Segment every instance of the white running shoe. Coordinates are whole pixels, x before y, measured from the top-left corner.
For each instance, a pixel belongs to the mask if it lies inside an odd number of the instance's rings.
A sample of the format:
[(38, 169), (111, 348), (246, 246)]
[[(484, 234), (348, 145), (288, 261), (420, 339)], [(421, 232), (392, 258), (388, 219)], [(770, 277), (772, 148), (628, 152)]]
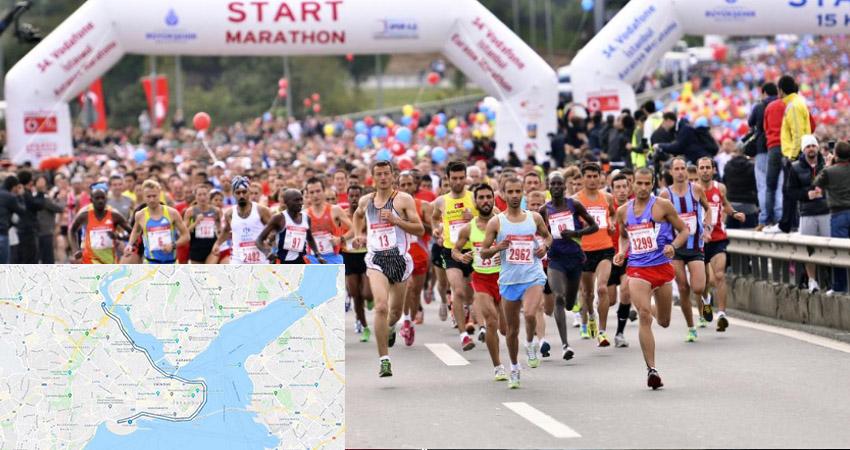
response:
[(574, 328), (578, 328), (581, 326), (582, 322), (581, 313), (579, 312), (575, 312), (573, 318), (573, 326)]
[(763, 233), (767, 233), (772, 234), (781, 233), (782, 231), (779, 226), (778, 224), (773, 224), (775, 225), (768, 226), (763, 229), (762, 230)]
[(808, 282), (808, 289), (809, 293), (814, 293), (819, 291), (819, 286), (816, 280), (810, 278)]
[(615, 343), (615, 348), (625, 348), (629, 347), (629, 343), (626, 340), (622, 334), (616, 334), (614, 339)]

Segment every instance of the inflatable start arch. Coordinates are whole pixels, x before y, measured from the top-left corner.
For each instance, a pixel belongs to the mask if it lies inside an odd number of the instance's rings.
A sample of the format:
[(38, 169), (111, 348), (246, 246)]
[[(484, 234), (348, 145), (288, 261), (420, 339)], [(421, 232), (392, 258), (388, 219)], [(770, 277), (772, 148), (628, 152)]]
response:
[(850, 30), (850, 0), (632, 0), (576, 55), (571, 64), (571, 74), (575, 101), (604, 112), (618, 112), (623, 108), (636, 109), (635, 93), (632, 88), (681, 37), (687, 34), (695, 35), (710, 34), (728, 35), (825, 34), (847, 34)]
[(38, 162), (44, 158), (72, 154), (72, 124), (68, 102), (109, 69), (126, 53), (165, 55), (327, 55), (393, 53), (442, 52), (454, 65), (501, 103), (497, 119), (497, 154), (503, 158), (512, 147), (522, 157), (524, 150), (544, 161), (550, 145), (547, 134), (556, 130), (557, 81), (554, 71), (529, 47), (476, 0), (155, 0), (89, 0), (31, 51), (9, 73), (6, 80), (8, 154), (15, 163)]

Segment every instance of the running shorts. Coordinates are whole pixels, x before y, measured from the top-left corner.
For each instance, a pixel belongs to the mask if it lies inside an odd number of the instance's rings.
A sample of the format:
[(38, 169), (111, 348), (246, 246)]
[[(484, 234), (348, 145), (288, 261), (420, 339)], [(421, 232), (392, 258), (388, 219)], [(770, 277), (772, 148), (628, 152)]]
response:
[(705, 259), (706, 263), (710, 262), (714, 257), (722, 253), (726, 254), (726, 250), (730, 240), (726, 239), (728, 240), (714, 241), (706, 243), (705, 248)]
[(412, 274), (414, 276), (424, 275), (428, 272), (429, 264), (429, 258), (425, 249), (421, 246), (417, 244), (412, 244), (409, 249), (409, 253), (413, 261), (414, 266)]
[(679, 249), (675, 251), (675, 260), (680, 260), (687, 264), (694, 261), (704, 261), (705, 257), (704, 253), (700, 250), (686, 249)]
[(586, 259), (583, 265), (582, 272), (595, 272), (599, 264), (604, 260), (612, 261), (615, 254), (614, 249), (612, 248), (602, 250), (585, 252)]
[(499, 273), (488, 274), (484, 274), (476, 272), (471, 273), (471, 283), (474, 293), (482, 293), (493, 297), (497, 305), (501, 302), (501, 298), (499, 284), (498, 286)]
[(443, 262), (443, 268), (447, 270), (450, 269), (458, 269), (462, 271), (465, 278), (470, 276), (473, 271), (473, 268), (471, 264), (466, 264), (456, 261), (451, 255), (451, 249), (441, 247), (441, 250)]
[(628, 263), (628, 259), (626, 259), (623, 264), (624, 265), (619, 266), (612, 264), (612, 268), (611, 272), (607, 286), (618, 286), (621, 284), (621, 280), (622, 276), (626, 274), (626, 270)]
[(521, 301), (523, 296), (528, 289), (534, 286), (544, 286), (547, 280), (546, 280), (545, 276), (530, 282), (506, 285), (499, 285), (500, 296), (507, 301), (515, 302), (516, 301)]
[(675, 270), (670, 262), (661, 265), (646, 267), (635, 267), (629, 266), (627, 269), (627, 274), (629, 278), (639, 279), (648, 282), (654, 290), (668, 283), (672, 282), (675, 276)]
[(366, 274), (367, 269), (365, 259), (366, 253), (347, 253), (343, 252), (342, 255), (345, 267), (345, 276), (358, 275)]
[(393, 248), (389, 250), (374, 252), (367, 252), (365, 260), (368, 269), (375, 270), (384, 274), (391, 284), (397, 284), (406, 281), (410, 276), (413, 270), (413, 260), (408, 253), (401, 255), (398, 248)]

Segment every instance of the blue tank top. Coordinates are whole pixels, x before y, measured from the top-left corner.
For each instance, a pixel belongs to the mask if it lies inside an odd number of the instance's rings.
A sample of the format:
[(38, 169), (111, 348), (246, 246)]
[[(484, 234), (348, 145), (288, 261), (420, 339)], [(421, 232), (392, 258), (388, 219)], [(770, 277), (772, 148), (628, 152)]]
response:
[[(162, 206), (162, 216), (158, 219), (153, 219), (148, 208), (144, 209), (144, 236), (145, 262), (155, 264), (171, 264), (175, 262), (176, 258), (176, 233), (167, 207)], [(172, 252), (166, 252), (161, 249), (168, 244), (172, 244)]]
[(689, 238), (684, 248), (690, 250), (701, 251), (703, 247), (702, 235), (703, 233), (703, 227), (702, 223), (703, 217), (702, 207), (693, 194), (693, 185), (689, 182), (688, 187), (684, 196), (680, 197), (675, 194), (669, 186), (667, 189), (669, 197), (680, 217), (686, 224), (689, 229)]
[(626, 228), (629, 238), (629, 250), (628, 265), (634, 267), (652, 267), (668, 263), (672, 261), (663, 254), (664, 247), (673, 241), (673, 232), (671, 224), (667, 222), (657, 223), (653, 220), (652, 209), (656, 201), (656, 196), (651, 196), (640, 218), (635, 217), (634, 206), (634, 199), (628, 202)]
[(535, 237), (537, 228), (531, 212), (525, 211), (526, 218), (520, 223), (513, 223), (508, 220), (506, 213), (502, 213), (498, 215), (500, 226), (496, 242), (500, 242), (510, 237), (511, 245), (508, 249), (501, 252), (501, 269), (498, 283), (502, 285), (520, 284), (533, 282), (546, 277), (541, 259), (536, 257), (534, 253), (538, 247)]
[[(560, 230), (555, 228), (564, 225), (569, 226), (565, 220), (572, 222), (572, 230), (577, 231), (582, 229), (583, 227), (576, 214), (575, 204), (572, 198), (566, 197), (567, 210), (557, 211), (555, 207), (551, 201), (546, 203), (546, 208), (548, 224), (553, 237), (553, 244), (548, 253), (549, 259), (557, 259), (574, 256), (582, 253), (580, 242), (580, 238), (566, 239), (561, 238)], [(572, 217), (571, 221), (569, 218), (570, 214)]]

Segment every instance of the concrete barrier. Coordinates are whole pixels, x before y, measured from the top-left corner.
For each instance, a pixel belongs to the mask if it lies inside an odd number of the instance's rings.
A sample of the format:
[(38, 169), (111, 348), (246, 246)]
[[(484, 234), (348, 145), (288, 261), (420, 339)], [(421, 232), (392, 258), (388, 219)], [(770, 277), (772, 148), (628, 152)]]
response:
[(764, 281), (760, 281), (750, 277), (727, 274), (727, 280), (730, 288), (728, 292), (728, 307), (772, 318), (798, 323), (827, 327), (846, 331), (850, 331), (850, 296), (842, 295), (827, 296), (823, 293), (811, 294), (807, 291), (798, 289), (789, 285)]

